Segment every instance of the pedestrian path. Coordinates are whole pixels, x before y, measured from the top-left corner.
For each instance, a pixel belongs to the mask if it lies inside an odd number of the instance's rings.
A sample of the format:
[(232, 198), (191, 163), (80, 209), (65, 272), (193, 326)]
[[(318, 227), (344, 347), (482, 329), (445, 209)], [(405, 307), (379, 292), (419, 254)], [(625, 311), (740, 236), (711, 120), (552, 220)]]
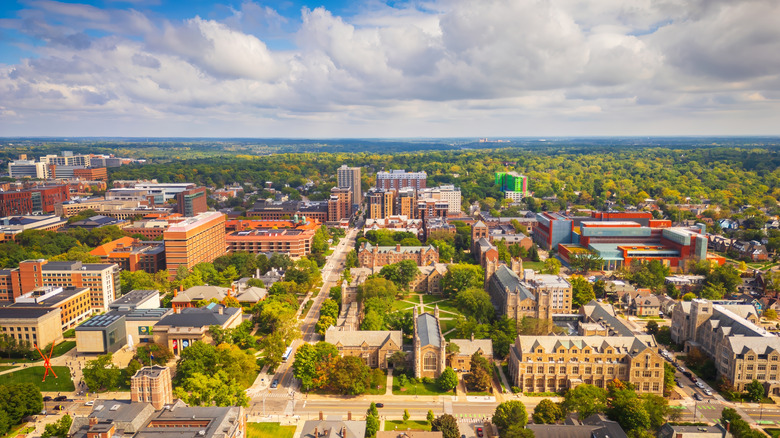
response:
[(393, 376), (393, 369), (388, 368), (386, 383), (386, 390), (385, 395), (388, 396), (392, 396)]

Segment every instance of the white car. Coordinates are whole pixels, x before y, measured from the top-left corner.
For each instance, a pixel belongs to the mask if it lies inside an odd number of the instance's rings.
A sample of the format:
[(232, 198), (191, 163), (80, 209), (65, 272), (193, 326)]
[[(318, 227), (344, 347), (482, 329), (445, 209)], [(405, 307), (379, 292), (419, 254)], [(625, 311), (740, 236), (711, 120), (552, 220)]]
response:
[(700, 382), (702, 381), (697, 381), (696, 380), (695, 385), (698, 387), (702, 389), (704, 389), (704, 385)]
[(704, 393), (708, 396), (712, 396), (713, 392), (708, 389), (704, 389)]
[(94, 401), (87, 401), (85, 404), (85, 406), (92, 406), (94, 405)]

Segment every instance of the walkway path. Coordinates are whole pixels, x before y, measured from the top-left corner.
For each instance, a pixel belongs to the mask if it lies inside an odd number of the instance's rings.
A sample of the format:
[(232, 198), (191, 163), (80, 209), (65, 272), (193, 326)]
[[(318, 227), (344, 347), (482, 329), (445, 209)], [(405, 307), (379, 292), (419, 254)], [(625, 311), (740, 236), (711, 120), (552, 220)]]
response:
[(494, 360), (495, 366), (498, 370), (500, 378), (503, 383), (504, 387), (508, 392), (511, 391), (511, 386), (509, 385), (508, 380), (504, 373), (503, 368), (500, 363), (501, 362), (495, 361)]
[(390, 396), (392, 396), (393, 376), (393, 369), (388, 368), (386, 383), (386, 390), (385, 395)]

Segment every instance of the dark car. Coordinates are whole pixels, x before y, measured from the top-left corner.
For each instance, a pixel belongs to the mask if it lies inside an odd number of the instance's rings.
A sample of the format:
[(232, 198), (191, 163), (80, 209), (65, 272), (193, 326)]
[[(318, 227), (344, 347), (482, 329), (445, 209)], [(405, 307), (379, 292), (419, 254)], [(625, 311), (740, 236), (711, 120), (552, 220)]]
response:
[(477, 427), (476, 429), (476, 433), (477, 437), (482, 437), (484, 436), (483, 429), (482, 427)]
[(375, 405), (377, 408), (381, 408), (384, 407), (384, 404), (380, 402), (381, 403), (375, 403)]
[(62, 410), (65, 408), (61, 405), (57, 405), (52, 408), (55, 410)]
[(693, 395), (694, 399), (698, 401), (702, 401), (703, 399), (701, 395), (697, 393), (693, 393), (695, 394)]
[(55, 401), (63, 401), (67, 400), (67, 396), (58, 396), (53, 399)]
[(52, 401), (52, 397), (50, 396), (45, 396), (44, 398), (43, 396), (43, 401), (45, 402)]
[(677, 381), (676, 382), (676, 383), (679, 388), (683, 388), (683, 386), (681, 382)]

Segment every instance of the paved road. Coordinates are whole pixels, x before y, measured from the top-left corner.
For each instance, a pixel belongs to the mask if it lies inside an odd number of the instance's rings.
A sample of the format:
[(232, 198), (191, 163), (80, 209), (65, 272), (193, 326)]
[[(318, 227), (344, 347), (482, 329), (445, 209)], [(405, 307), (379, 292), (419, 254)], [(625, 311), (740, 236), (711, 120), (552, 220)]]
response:
[[(294, 341), (292, 345), (293, 350), (292, 357), (299, 346), (305, 342), (310, 343), (318, 342), (320, 336), (315, 331), (315, 326), (318, 319), (321, 306), (325, 299), (327, 299), (331, 287), (338, 285), (338, 281), (344, 268), (347, 253), (353, 249), (357, 233), (357, 229), (349, 229), (345, 238), (341, 239), (339, 243), (335, 248), (333, 253), (327, 260), (322, 269), (323, 284), (309, 311), (303, 319), (301, 326), (301, 339)], [(280, 365), (272, 379), (278, 379), (279, 383), (277, 388), (266, 391), (253, 398), (253, 402), (261, 401), (264, 397), (268, 399), (283, 397), (292, 397), (294, 391), (298, 390), (298, 384), (294, 379), (291, 366), (293, 361), (291, 357), (287, 362)], [(265, 407), (268, 408), (268, 400)]]

